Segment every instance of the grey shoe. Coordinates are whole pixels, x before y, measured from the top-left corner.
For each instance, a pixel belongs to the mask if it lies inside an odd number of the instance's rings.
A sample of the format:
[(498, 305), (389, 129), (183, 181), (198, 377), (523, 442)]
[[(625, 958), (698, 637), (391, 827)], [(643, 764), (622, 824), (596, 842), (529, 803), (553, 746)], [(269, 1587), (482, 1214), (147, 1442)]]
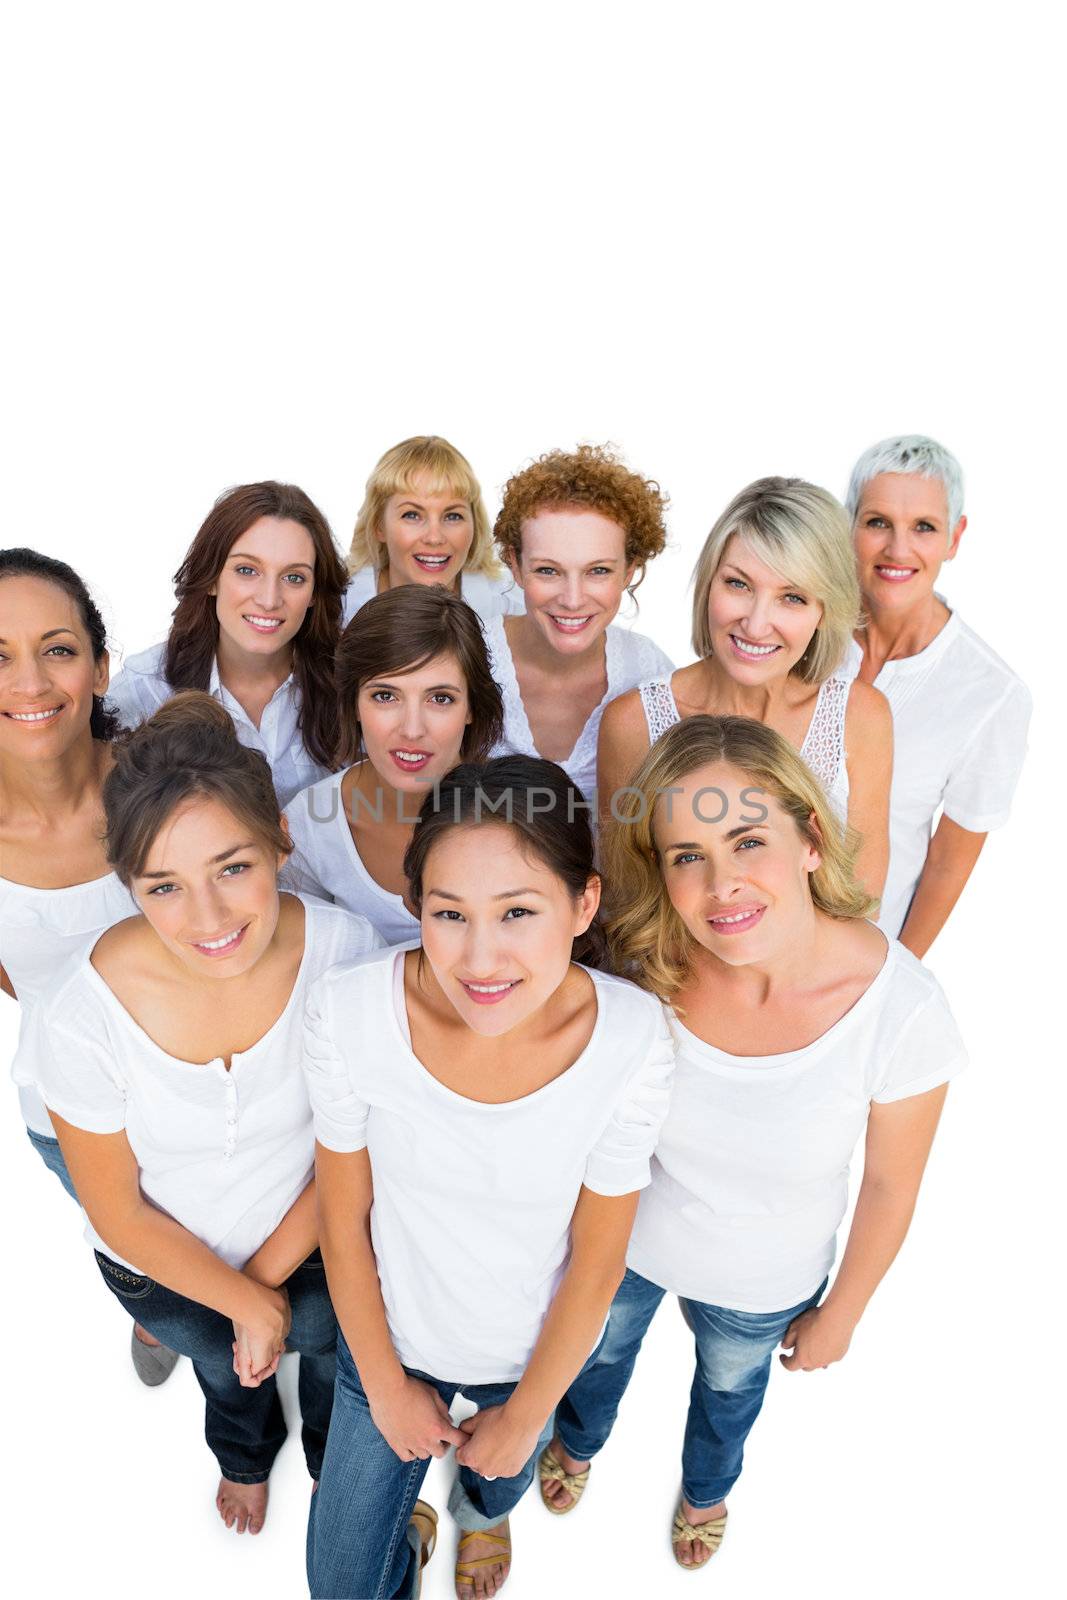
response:
[(154, 1346), (146, 1344), (137, 1337), (136, 1325), (131, 1334), (131, 1354), (134, 1368), (142, 1383), (150, 1387), (159, 1386), (168, 1378), (179, 1360), (179, 1354), (162, 1345)]

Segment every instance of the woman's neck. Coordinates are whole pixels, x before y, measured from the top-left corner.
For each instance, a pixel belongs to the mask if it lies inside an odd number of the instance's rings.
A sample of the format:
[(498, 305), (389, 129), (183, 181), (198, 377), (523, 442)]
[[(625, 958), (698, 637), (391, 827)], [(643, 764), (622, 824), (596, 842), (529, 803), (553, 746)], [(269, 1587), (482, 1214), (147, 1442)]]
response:
[(703, 946), (698, 946), (693, 961), (695, 986), (710, 977), (719, 989), (729, 990), (732, 1002), (748, 1010), (776, 1002), (780, 996), (817, 985), (822, 966), (827, 920), (810, 901), (790, 921), (788, 933), (783, 935), (776, 950), (763, 960), (738, 966), (723, 961)]
[(951, 616), (949, 608), (931, 591), (905, 612), (895, 608), (891, 611), (880, 611), (877, 605), (867, 603), (867, 623), (855, 635), (863, 650), (866, 661), (880, 668), (886, 661), (906, 658), (918, 654), (927, 647), (942, 630)]
[(602, 631), (591, 645), (580, 653), (572, 655), (555, 650), (539, 628), (526, 614), (505, 617), (503, 627), (514, 663), (554, 677), (561, 681), (588, 678), (594, 667), (603, 669), (606, 656), (606, 629)]
[(292, 644), (287, 644), (271, 654), (253, 653), (240, 649), (221, 629), (215, 654), (220, 681), (243, 706), (246, 697), (254, 701), (262, 699), (264, 704), (292, 673)]
[(42, 823), (58, 821), (88, 807), (95, 810), (99, 807), (101, 786), (111, 758), (110, 748), (102, 741), (95, 740), (87, 727), (72, 746), (52, 761), (31, 763), (0, 759), (0, 804), (6, 817), (32, 817)]
[(788, 672), (758, 685), (744, 685), (733, 679), (716, 658), (711, 656), (702, 661), (705, 703), (714, 707), (714, 715), (732, 714), (763, 722), (771, 721), (778, 710), (788, 705), (794, 685)]
[[(363, 758), (347, 770), (342, 781), (342, 798), (345, 813), (351, 827), (361, 824), (388, 827), (410, 834), (416, 821), (424, 796), (423, 792), (412, 793), (397, 787), (384, 777), (368, 758)], [(431, 786), (427, 785), (425, 793), (430, 793)]]

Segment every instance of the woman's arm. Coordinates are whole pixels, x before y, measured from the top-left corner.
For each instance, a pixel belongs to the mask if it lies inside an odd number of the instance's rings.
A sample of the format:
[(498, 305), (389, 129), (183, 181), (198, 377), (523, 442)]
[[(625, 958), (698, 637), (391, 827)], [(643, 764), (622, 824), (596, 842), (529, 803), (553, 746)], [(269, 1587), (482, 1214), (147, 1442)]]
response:
[(602, 716), (598, 737), (597, 766), (597, 791), (598, 813), (601, 825), (612, 822), (611, 797), (629, 784), (631, 777), (649, 748), (647, 724), (638, 691), (632, 690), (609, 703)]
[(370, 1233), (370, 1213), (373, 1200), (372, 1170), (366, 1149), (348, 1153), (335, 1152), (318, 1143), (316, 1161), (319, 1237), (331, 1296), (337, 1319), (355, 1361), (376, 1427), (402, 1461), (443, 1455), (449, 1444), (462, 1444), (466, 1436), (453, 1427), (443, 1400), (432, 1386), (409, 1377), (400, 1363), (390, 1337)]
[(274, 1230), (245, 1264), (242, 1271), (257, 1282), (271, 1288), (279, 1287), (307, 1258), (318, 1244), (318, 1220), (315, 1181), (313, 1177)]
[(942, 928), (965, 886), (983, 848), (988, 834), (972, 832), (943, 815), (931, 839), (923, 869), (899, 937), (901, 942), (919, 958), (923, 958)]
[(282, 1291), (257, 1282), (229, 1266), (184, 1227), (145, 1200), (140, 1187), (138, 1166), (124, 1132), (101, 1134), (88, 1132), (69, 1123), (50, 1108), (51, 1117), (75, 1188), (96, 1233), (123, 1259), (135, 1263), (146, 1275), (175, 1292), (215, 1310), (250, 1330), (260, 1357), (257, 1367), (268, 1366), (272, 1350), (280, 1353), (290, 1322), (288, 1299)]
[(889, 818), (893, 755), (893, 725), (889, 704), (882, 692), (867, 683), (854, 682), (850, 691), (846, 713), (845, 730), (846, 763), (849, 781), (848, 822), (860, 834), (861, 844), (856, 866), (857, 878), (870, 895), (880, 897), (884, 888), (889, 860)]
[(868, 1120), (864, 1174), (843, 1260), (833, 1285), (821, 1305), (799, 1315), (790, 1326), (781, 1343), (793, 1353), (779, 1357), (789, 1370), (814, 1370), (841, 1359), (847, 1351), (852, 1334), (868, 1302), (890, 1266), (906, 1236), (947, 1089), (945, 1083), (929, 1091), (886, 1104), (872, 1103)]
[(5, 969), (0, 965), (0, 991), (17, 1000), (17, 996), (10, 979)]
[(526, 1370), (510, 1398), (503, 1406), (485, 1408), (461, 1425), (469, 1437), (457, 1454), (457, 1461), (484, 1476), (515, 1476), (529, 1458), (552, 1411), (591, 1353), (625, 1271), (625, 1256), (638, 1201), (638, 1193), (605, 1197), (583, 1186), (573, 1216), (570, 1260)]

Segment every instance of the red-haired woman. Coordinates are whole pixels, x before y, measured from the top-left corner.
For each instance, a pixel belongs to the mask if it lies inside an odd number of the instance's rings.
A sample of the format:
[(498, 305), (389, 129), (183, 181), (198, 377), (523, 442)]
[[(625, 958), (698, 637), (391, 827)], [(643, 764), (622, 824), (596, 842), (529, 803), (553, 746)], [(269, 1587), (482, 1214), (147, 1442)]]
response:
[(178, 604), (167, 640), (129, 659), (108, 695), (126, 726), (136, 726), (180, 689), (206, 689), (230, 712), (241, 742), (263, 754), (269, 762), (280, 804), (333, 770), (334, 718), (333, 655), (340, 629), (342, 596), (347, 576), (325, 517), (302, 490), (292, 485), (269, 481), (235, 487), (220, 497), (197, 533), (174, 580)]

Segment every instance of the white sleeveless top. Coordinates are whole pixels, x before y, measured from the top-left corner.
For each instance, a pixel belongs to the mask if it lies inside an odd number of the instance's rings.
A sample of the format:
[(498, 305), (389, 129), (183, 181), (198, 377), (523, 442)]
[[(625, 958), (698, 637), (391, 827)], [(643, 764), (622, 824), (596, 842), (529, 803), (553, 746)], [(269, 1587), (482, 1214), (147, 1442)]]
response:
[[(851, 679), (842, 673), (832, 675), (822, 683), (809, 727), (799, 753), (824, 786), (835, 811), (842, 821), (847, 821), (849, 788), (844, 741), (845, 719)], [(650, 743), (654, 743), (672, 725), (682, 720), (673, 695), (670, 677), (659, 677), (640, 684), (638, 689), (648, 728)]]

